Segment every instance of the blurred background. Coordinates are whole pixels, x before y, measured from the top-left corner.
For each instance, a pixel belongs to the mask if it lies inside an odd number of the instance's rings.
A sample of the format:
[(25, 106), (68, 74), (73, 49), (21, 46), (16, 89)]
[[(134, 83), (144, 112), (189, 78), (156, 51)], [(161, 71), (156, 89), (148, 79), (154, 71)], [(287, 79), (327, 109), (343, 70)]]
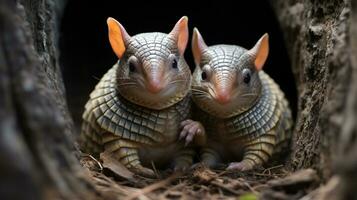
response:
[[(80, 124), (83, 109), (91, 91), (102, 76), (118, 60), (112, 51), (108, 40), (106, 20), (109, 16), (118, 20), (126, 29), (129, 34), (133, 35), (144, 32), (169, 32), (181, 16), (186, 15), (189, 19), (189, 29), (191, 38), (193, 28), (197, 27), (208, 45), (221, 44), (225, 43), (239, 45), (249, 50), (266, 31), (270, 36), (270, 54), (264, 69), (280, 86), (285, 93), (290, 103), (294, 116), (296, 116), (297, 98), (297, 92), (282, 34), (273, 12), (268, 2), (263, 0), (238, 1), (234, 3), (229, 1), (205, 1), (201, 3), (187, 0), (160, 2), (126, 0), (127, 1), (98, 1), (76, 0), (68, 2), (63, 18), (60, 31), (60, 53), (61, 66), (67, 66), (62, 69), (64, 77), (70, 111), (78, 128)], [(191, 39), (185, 53), (186, 60), (193, 70), (194, 66), (190, 47)]]

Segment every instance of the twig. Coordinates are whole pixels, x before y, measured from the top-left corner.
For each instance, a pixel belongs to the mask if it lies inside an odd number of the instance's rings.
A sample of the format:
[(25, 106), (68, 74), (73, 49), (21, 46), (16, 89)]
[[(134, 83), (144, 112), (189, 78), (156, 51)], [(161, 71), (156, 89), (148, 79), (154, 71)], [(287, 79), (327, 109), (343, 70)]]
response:
[(243, 182), (244, 185), (248, 187), (248, 189), (256, 195), (260, 194), (248, 183), (247, 182)]
[(141, 189), (137, 192), (136, 192), (130, 196), (125, 199), (127, 200), (132, 200), (141, 196), (145, 194), (149, 193), (162, 187), (169, 183), (178, 177), (181, 173), (176, 173), (171, 176), (165, 179), (150, 185), (142, 189)]
[(278, 166), (274, 166), (263, 170), (265, 171), (262, 172), (264, 175), (266, 172), (267, 171), (269, 171), (269, 175), (271, 175), (270, 170), (283, 167), (285, 165), (276, 165)]
[(212, 181), (211, 184), (227, 191), (235, 195), (239, 195), (242, 194), (238, 192), (228, 187), (227, 187), (224, 185), (216, 181)]
[(159, 179), (160, 177), (157, 170), (155, 165), (153, 161), (151, 161), (151, 164), (157, 178)]
[(219, 194), (222, 199), (224, 197), (223, 192), (221, 188), (218, 188)]
[(181, 183), (178, 184), (174, 186), (167, 189), (161, 196), (164, 197), (170, 193), (170, 192), (180, 189), (185, 186), (185, 184), (181, 182)]
[(222, 171), (216, 175), (218, 176), (216, 177), (219, 177), (223, 175), (229, 174), (229, 171)]
[(103, 167), (101, 163), (95, 158), (91, 155), (90, 154), (82, 153), (81, 152), (81, 157), (88, 157), (94, 161), (96, 162), (100, 169), (101, 172), (103, 169)]
[[(250, 175), (256, 175), (256, 176), (272, 177), (273, 175), (270, 174), (265, 174), (265, 173), (249, 173)], [(275, 174), (274, 174), (275, 175)]]
[(266, 184), (261, 184), (253, 187), (255, 191), (256, 189), (257, 191), (261, 188), (268, 187), (268, 185)]

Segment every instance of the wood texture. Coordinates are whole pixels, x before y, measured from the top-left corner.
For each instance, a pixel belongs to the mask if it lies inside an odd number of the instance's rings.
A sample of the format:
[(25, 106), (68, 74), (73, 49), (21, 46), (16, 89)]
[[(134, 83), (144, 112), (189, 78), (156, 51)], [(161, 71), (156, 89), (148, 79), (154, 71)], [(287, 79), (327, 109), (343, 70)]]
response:
[(91, 196), (84, 179), (81, 178), (80, 166), (74, 154), (75, 148), (72, 136), (72, 121), (69, 115), (65, 99), (63, 83), (58, 62), (58, 52), (55, 38), (57, 19), (60, 9), (60, 1), (45, 0), (35, 1), (20, 1), (0, 0), (0, 103), (0, 154), (1, 160), (0, 165), (1, 187), (1, 199), (87, 199)]
[[(351, 7), (351, 1), (326, 1), (322, 3), (318, 1), (282, 1), (271, 1), (285, 37), (288, 52), (290, 56), (293, 70), (298, 87), (299, 98), (298, 117), (295, 129), (295, 146), (292, 161), (292, 166), (296, 169), (312, 166), (319, 168), (331, 169), (331, 161), (337, 154), (336, 150), (341, 137), (341, 132), (344, 128), (348, 118), (345, 115), (346, 107), (351, 89), (352, 76), (355, 76), (354, 67), (350, 59), (354, 57), (350, 50), (352, 46), (350, 42), (354, 36), (350, 33)], [(356, 110), (349, 110), (355, 114), (348, 119), (354, 119), (356, 114)]]

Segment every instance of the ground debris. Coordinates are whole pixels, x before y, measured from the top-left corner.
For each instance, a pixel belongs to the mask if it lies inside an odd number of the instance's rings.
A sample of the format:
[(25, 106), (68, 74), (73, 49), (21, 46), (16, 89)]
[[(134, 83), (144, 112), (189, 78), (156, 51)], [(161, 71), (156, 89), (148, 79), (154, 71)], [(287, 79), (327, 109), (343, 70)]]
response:
[(103, 162), (103, 168), (110, 170), (117, 176), (124, 179), (129, 180), (133, 180), (134, 176), (134, 174), (130, 171), (123, 165), (117, 160), (115, 159), (114, 158), (111, 153), (105, 152), (103, 153), (101, 153), (100, 157)]
[(92, 155), (84, 153), (81, 153), (80, 158), (80, 163), (83, 167), (87, 168), (92, 171), (102, 172), (101, 171), (103, 170), (103, 166), (101, 162), (100, 162), (95, 158)]
[(293, 187), (297, 187), (295, 186), (301, 185), (305, 186), (311, 183), (318, 182), (319, 178), (315, 170), (311, 169), (304, 169), (306, 170), (301, 170), (294, 173), (289, 176), (283, 178), (277, 179), (275, 179), (268, 181), (268, 185), (272, 186), (274, 188)]
[[(161, 200), (172, 199), (239, 199), (244, 200), (267, 199), (279, 199), (283, 200), (290, 199), (298, 199), (306, 195), (319, 180), (315, 171), (310, 169), (299, 171), (291, 174), (281, 165), (275, 166), (268, 168), (262, 168), (247, 172), (235, 172), (223, 170), (211, 170), (201, 165), (197, 165), (192, 169), (184, 173), (180, 172), (164, 171), (160, 172), (160, 178), (154, 179), (150, 179), (134, 175), (122, 166), (116, 166), (118, 163), (110, 159), (110, 155), (101, 155), (101, 159), (103, 167), (103, 172), (88, 170), (95, 188), (99, 191), (101, 199), (108, 199), (112, 200), (121, 199), (129, 200), (140, 199), (157, 199)], [(103, 173), (107, 169), (113, 173)], [(86, 160), (93, 162), (92, 160), (87, 158)], [(297, 189), (290, 189), (295, 187)], [(81, 162), (87, 162), (82, 160)]]
[(306, 170), (301, 170), (282, 178), (273, 179), (267, 182), (268, 189), (263, 191), (262, 194), (261, 199), (273, 200), (281, 200), (300, 199), (314, 188), (318, 186), (319, 178), (315, 170), (311, 169), (304, 169)]
[(335, 175), (336, 176), (331, 177), (331, 179), (324, 185), (307, 194), (307, 195), (300, 199), (303, 200), (332, 200), (339, 199), (338, 195), (339, 195), (338, 189), (340, 185), (341, 181), (341, 179), (340, 177)]

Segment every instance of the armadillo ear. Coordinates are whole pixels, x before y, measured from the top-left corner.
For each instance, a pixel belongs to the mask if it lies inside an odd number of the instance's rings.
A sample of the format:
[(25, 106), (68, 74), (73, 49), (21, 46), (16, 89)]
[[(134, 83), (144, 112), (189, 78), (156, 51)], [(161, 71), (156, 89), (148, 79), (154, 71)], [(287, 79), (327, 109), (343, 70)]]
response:
[(120, 58), (122, 57), (126, 49), (126, 43), (129, 41), (130, 37), (124, 28), (118, 21), (113, 18), (109, 17), (107, 20), (108, 29), (109, 35), (109, 40), (112, 48), (116, 55)]
[(254, 58), (254, 62), (255, 66), (258, 71), (262, 69), (267, 59), (269, 52), (269, 36), (266, 32), (258, 41), (253, 48), (248, 51), (248, 55), (249, 54)]
[(182, 55), (183, 55), (187, 45), (188, 39), (188, 18), (187, 16), (183, 16), (176, 24), (172, 30), (169, 34), (169, 35), (173, 37), (177, 44), (178, 50), (181, 56)]
[(196, 65), (198, 65), (200, 64), (203, 51), (207, 48), (207, 46), (202, 37), (200, 33), (197, 28), (194, 28), (193, 32), (192, 41), (192, 49), (194, 60)]

